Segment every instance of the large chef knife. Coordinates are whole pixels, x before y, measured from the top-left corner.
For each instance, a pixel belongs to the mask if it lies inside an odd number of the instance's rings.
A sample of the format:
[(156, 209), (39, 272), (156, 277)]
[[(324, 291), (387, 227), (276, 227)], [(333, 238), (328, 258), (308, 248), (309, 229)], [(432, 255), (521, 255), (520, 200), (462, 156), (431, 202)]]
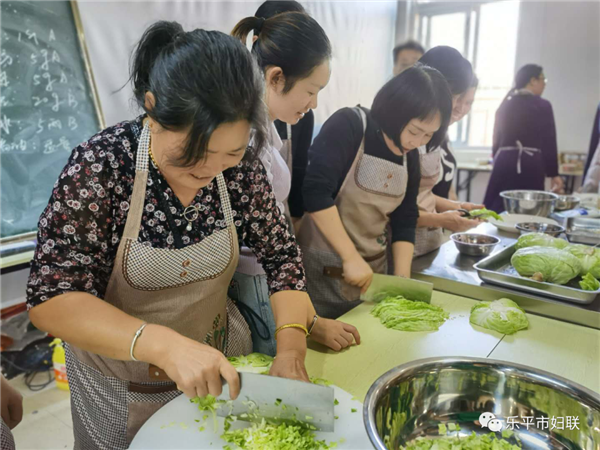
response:
[[(216, 411), (219, 416), (224, 416), (234, 415), (239, 420), (254, 422), (259, 422), (264, 418), (276, 423), (295, 423), (312, 426), (317, 430), (334, 432), (334, 388), (300, 381), (265, 375), (243, 372), (239, 372), (241, 387), (239, 397), (231, 402), (228, 383), (223, 383), (223, 394), (218, 398), (228, 400), (224, 403), (220, 404)], [(149, 371), (150, 376), (155, 379), (166, 380), (170, 379), (162, 369), (151, 365)]]
[[(360, 300), (376, 302), (380, 301), (387, 297), (400, 295), (409, 300), (430, 303), (432, 298), (433, 284), (425, 282), (392, 275), (373, 274), (372, 282), (366, 292), (360, 294)], [(338, 267), (324, 267), (324, 275), (334, 278), (343, 279), (343, 269)]]

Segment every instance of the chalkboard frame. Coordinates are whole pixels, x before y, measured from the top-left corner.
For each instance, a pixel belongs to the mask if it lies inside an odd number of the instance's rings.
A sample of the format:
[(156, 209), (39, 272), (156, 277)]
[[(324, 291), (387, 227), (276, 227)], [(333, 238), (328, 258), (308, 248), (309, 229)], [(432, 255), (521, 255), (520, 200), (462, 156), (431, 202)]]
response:
[[(0, 238), (0, 268), (3, 269), (14, 265), (28, 263), (33, 256), (33, 252), (36, 243), (37, 231), (29, 232)], [(97, 120), (100, 126), (100, 130), (106, 127), (100, 99), (92, 68), (80, 14), (77, 0), (65, 0), (70, 4), (76, 30), (80, 53), (83, 63), (86, 80), (89, 85)]]

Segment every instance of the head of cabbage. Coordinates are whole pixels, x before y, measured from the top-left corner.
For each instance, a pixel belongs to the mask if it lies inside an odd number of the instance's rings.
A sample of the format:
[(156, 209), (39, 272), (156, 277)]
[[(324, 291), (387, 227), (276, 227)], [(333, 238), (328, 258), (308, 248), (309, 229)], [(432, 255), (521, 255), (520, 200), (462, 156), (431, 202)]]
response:
[(561, 250), (551, 247), (537, 247), (523, 248), (516, 251), (511, 258), (511, 263), (518, 273), (524, 277), (531, 277), (535, 274), (541, 274), (542, 281), (562, 285), (567, 283), (581, 273), (582, 265), (579, 259), (566, 250)]
[(470, 322), (477, 325), (505, 334), (512, 334), (520, 330), (528, 328), (529, 323), (525, 313), (515, 302), (509, 299), (504, 298), (491, 302), (480, 302), (472, 307), (470, 317)]
[(563, 249), (569, 246), (568, 242), (562, 239), (553, 237), (549, 235), (541, 233), (530, 233), (520, 236), (515, 246), (517, 250), (524, 248), (536, 246), (545, 247), (551, 247), (561, 249)]
[(597, 249), (586, 245), (572, 244), (567, 247), (568, 251), (579, 259), (582, 265), (580, 275), (584, 276), (589, 273), (595, 278), (600, 278), (600, 251)]

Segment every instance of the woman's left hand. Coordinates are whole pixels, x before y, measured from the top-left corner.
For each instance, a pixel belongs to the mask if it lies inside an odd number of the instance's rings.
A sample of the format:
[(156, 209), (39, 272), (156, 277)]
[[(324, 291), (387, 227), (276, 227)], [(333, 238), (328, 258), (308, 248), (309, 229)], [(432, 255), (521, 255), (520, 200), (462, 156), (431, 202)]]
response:
[(291, 351), (289, 352), (278, 352), (269, 372), (269, 375), (309, 382), (309, 378), (305, 367), (304, 360), (300, 354), (296, 352)]
[(360, 343), (360, 335), (356, 327), (337, 320), (328, 319), (319, 317), (311, 333), (311, 338), (315, 341), (328, 347), (335, 351), (340, 351), (345, 348), (350, 347), (355, 341), (358, 346)]

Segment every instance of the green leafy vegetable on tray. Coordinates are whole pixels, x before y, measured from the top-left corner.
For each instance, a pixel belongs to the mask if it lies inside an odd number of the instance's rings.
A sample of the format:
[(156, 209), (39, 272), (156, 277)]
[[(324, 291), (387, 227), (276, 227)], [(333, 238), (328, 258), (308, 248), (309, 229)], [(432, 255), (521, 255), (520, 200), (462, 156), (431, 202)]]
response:
[(520, 330), (528, 328), (529, 323), (525, 313), (515, 302), (509, 299), (505, 298), (490, 302), (480, 302), (472, 307), (470, 315), (470, 323), (505, 334), (513, 334)]
[(540, 281), (562, 285), (567, 283), (580, 274), (582, 267), (580, 260), (568, 251), (552, 247), (545, 247), (536, 246), (518, 249), (511, 258), (511, 264), (522, 277), (531, 277), (536, 281)]
[(449, 314), (445, 312), (442, 308), (422, 302), (408, 300), (401, 296), (389, 297), (376, 304), (371, 313), (371, 314), (380, 319), (382, 324), (387, 328), (403, 331), (436, 331), (449, 318)]
[(529, 247), (551, 247), (560, 249), (564, 249), (569, 247), (569, 243), (563, 239), (558, 238), (542, 233), (530, 233), (520, 236), (515, 246), (515, 249), (518, 250)]
[(587, 273), (582, 279), (579, 283), (581, 289), (588, 291), (595, 291), (599, 289), (600, 289), (600, 283), (591, 273)]
[(579, 259), (582, 265), (580, 275), (583, 276), (589, 273), (596, 279), (600, 278), (600, 250), (586, 245), (576, 244), (572, 244), (567, 247), (568, 251)]
[(503, 218), (498, 214), (494, 211), (486, 209), (488, 208), (483, 208), (481, 209), (471, 210), (469, 213), (470, 217), (473, 218), (485, 219), (489, 219), (490, 217), (498, 221), (503, 221)]

